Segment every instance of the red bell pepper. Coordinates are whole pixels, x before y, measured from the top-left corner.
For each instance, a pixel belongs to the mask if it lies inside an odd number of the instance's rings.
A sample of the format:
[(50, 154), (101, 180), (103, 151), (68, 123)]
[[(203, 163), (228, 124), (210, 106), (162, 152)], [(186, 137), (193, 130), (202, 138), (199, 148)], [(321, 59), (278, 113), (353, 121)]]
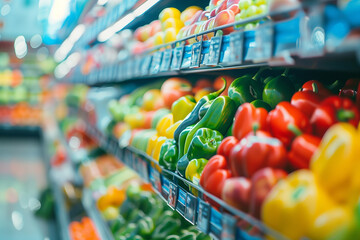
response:
[(299, 91), (294, 94), (291, 100), (291, 104), (299, 109), (310, 119), (313, 113), (318, 106), (319, 106), (323, 99), (321, 96), (314, 92), (308, 91)]
[(290, 152), (288, 154), (288, 159), (293, 168), (298, 169), (309, 169), (309, 166), (311, 158), (314, 153), (317, 149), (320, 144), (321, 140), (321, 139), (315, 136), (308, 134), (304, 134), (295, 138), (295, 139), (292, 143)]
[(225, 180), (231, 177), (231, 172), (229, 171), (225, 157), (220, 155), (216, 155), (211, 158), (210, 159), (204, 168), (200, 178), (200, 185), (208, 192), (220, 198), (221, 198), (223, 186), (224, 186)]
[(217, 154), (224, 156), (228, 161), (230, 154), (230, 153), (232, 149), (239, 141), (233, 136), (229, 136), (222, 140), (222, 141), (218, 148)]
[(279, 168), (284, 168), (286, 165), (286, 150), (283, 144), (278, 139), (270, 137), (248, 136), (241, 141), (236, 145), (235, 145), (230, 154), (230, 168), (234, 176), (239, 176), (252, 177), (256, 171), (266, 167)]
[(359, 110), (355, 104), (351, 100), (347, 98), (342, 98), (337, 96), (333, 96), (325, 99), (320, 105), (314, 112), (310, 122), (313, 126), (315, 134), (320, 137), (324, 135), (328, 128), (329, 128), (336, 123), (341, 122), (347, 122), (351, 124), (356, 127), (357, 127), (360, 119), (360, 115)]
[(339, 95), (341, 97), (347, 97), (354, 101), (356, 100), (358, 87), (359, 87), (360, 79), (356, 79), (352, 78), (347, 80), (343, 88), (340, 90)]
[(320, 82), (316, 80), (310, 80), (303, 84), (303, 85), (300, 91), (307, 92), (313, 92), (320, 96), (321, 97), (327, 97), (332, 95), (332, 92), (327, 88)]
[(311, 133), (312, 129), (308, 118), (301, 110), (287, 102), (282, 102), (277, 105), (275, 109), (270, 112), (268, 116), (268, 122), (270, 131), (272, 135), (282, 141), (285, 146), (289, 147), (292, 141), (295, 137), (304, 133)]
[(250, 202), (250, 195), (251, 185), (250, 180), (244, 177), (238, 177), (234, 178), (229, 178), (225, 180), (224, 186), (222, 192), (222, 198), (225, 202), (234, 207), (245, 212), (247, 212), (249, 208)]
[(282, 179), (286, 178), (287, 174), (284, 170), (280, 169), (267, 168), (263, 168), (255, 173), (251, 179), (250, 205), (250, 214), (256, 218), (260, 218), (262, 204), (265, 199), (270, 192), (273, 187)]
[(266, 120), (268, 114), (266, 110), (263, 108), (255, 108), (252, 104), (248, 103), (244, 103), (239, 107), (235, 116), (233, 131), (233, 136), (234, 136), (239, 140), (246, 136), (249, 132), (259, 130), (266, 130), (267, 127)]

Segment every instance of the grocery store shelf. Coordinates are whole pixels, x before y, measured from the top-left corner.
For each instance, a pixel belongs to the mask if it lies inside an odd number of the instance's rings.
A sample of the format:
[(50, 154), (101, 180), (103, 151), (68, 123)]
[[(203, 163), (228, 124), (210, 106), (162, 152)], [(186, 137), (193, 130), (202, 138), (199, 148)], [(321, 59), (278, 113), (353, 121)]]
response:
[(20, 125), (4, 124), (0, 124), (0, 136), (18, 137), (19, 136), (33, 136), (40, 137), (41, 135), (41, 127), (39, 126), (32, 126)]
[[(266, 226), (258, 220), (237, 209), (234, 208), (215, 196), (207, 192), (199, 186), (176, 174), (161, 167), (156, 160), (153, 159), (145, 153), (130, 146), (120, 147), (118, 142), (115, 138), (105, 136), (95, 127), (88, 124), (87, 129), (88, 134), (94, 138), (99, 144), (104, 149), (109, 153), (114, 155), (122, 162), (137, 172), (143, 180), (152, 184), (155, 191), (171, 207), (176, 210), (187, 220), (198, 227), (202, 231), (211, 235), (216, 239), (221, 239), (225, 236), (238, 236), (233, 239), (261, 239), (266, 235), (272, 236), (274, 239), (283, 240), (288, 239)], [(238, 222), (246, 223), (247, 229), (250, 225), (257, 230), (258, 236), (254, 236), (238, 226)], [(219, 210), (212, 207), (204, 200), (210, 200), (219, 206)], [(198, 197), (186, 189), (190, 187), (198, 192)], [(84, 119), (85, 114), (81, 115)], [(206, 209), (207, 213), (203, 213)]]
[(68, 212), (66, 209), (64, 195), (62, 190), (60, 186), (53, 180), (51, 180), (51, 188), (52, 188), (55, 200), (55, 205), (56, 205), (55, 209), (55, 213), (57, 220), (59, 228), (60, 235), (62, 240), (70, 240), (69, 230), (68, 229), (70, 222), (67, 212)]
[(112, 234), (110, 231), (109, 227), (104, 220), (98, 210), (93, 198), (91, 191), (89, 189), (85, 189), (83, 190), (82, 199), (82, 203), (88, 215), (93, 221), (100, 237), (103, 240), (112, 240), (114, 239)]
[[(349, 26), (347, 34), (340, 33), (333, 26), (337, 24), (347, 24), (345, 19), (338, 20), (333, 16), (326, 15), (330, 10), (340, 14), (345, 14), (332, 5), (328, 5), (328, 1), (317, 1), (311, 3), (307, 2), (300, 6), (296, 6), (277, 12), (251, 18), (219, 27), (150, 49), (144, 53), (107, 66), (93, 70), (89, 75), (82, 75), (79, 69), (75, 69), (70, 76), (63, 80), (73, 83), (84, 83), (90, 85), (99, 85), (133, 80), (207, 72), (240, 69), (262, 66), (282, 66), (298, 68), (322, 70), (360, 72), (360, 66), (360, 35), (358, 31), (359, 26)], [(257, 29), (245, 31), (241, 29), (225, 36), (216, 36), (209, 40), (201, 40), (204, 35), (219, 30), (244, 24), (266, 19)], [(297, 13), (292, 17), (279, 22), (269, 21), (270, 16), (287, 14), (295, 11)], [(184, 45), (191, 38), (195, 43), (189, 45)]]
[[(88, 45), (94, 45), (100, 42), (97, 39), (98, 35), (104, 32), (108, 39), (110, 37), (114, 34), (124, 28), (134, 29), (140, 26), (148, 23), (153, 20), (157, 18), (161, 10), (169, 6), (184, 10), (184, 5), (181, 1), (167, 0), (126, 0), (114, 7), (112, 9), (108, 14), (104, 16), (99, 19), (91, 26), (88, 29), (75, 45), (74, 49), (79, 49), (83, 48)], [(208, 0), (199, 0), (196, 4), (200, 6), (204, 6), (208, 4)], [(143, 15), (146, 11), (146, 19), (143, 18)], [(127, 20), (132, 19), (131, 22)]]

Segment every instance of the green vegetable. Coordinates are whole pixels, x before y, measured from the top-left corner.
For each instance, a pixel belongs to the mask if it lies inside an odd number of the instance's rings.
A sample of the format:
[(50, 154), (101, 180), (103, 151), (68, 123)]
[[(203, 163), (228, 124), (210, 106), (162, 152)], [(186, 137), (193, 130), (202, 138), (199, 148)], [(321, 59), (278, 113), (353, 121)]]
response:
[(196, 237), (196, 240), (211, 240), (211, 237), (208, 235), (204, 233), (200, 232)]
[(138, 88), (132, 92), (127, 101), (127, 103), (129, 106), (138, 105), (136, 106), (141, 106), (142, 104), (143, 96), (148, 90), (153, 89), (160, 89), (160, 88), (163, 83), (163, 81), (158, 81), (150, 84), (148, 84), (139, 88)]
[(178, 240), (181, 238), (179, 236), (175, 235), (170, 235), (168, 236), (167, 236), (165, 240)]
[(192, 232), (188, 232), (180, 236), (180, 240), (196, 240), (196, 234)]
[(171, 139), (167, 139), (163, 145), (162, 146), (160, 151), (159, 164), (161, 166), (162, 166), (166, 169), (167, 169), (171, 171), (175, 171), (178, 159), (178, 148), (175, 140)]
[(155, 129), (145, 129), (140, 131), (135, 134), (133, 139), (130, 145), (144, 152), (146, 152), (147, 147), (148, 145), (149, 139), (157, 133)]
[(155, 225), (151, 217), (146, 216), (138, 222), (139, 234), (143, 237), (150, 237), (153, 232), (155, 228)]
[(152, 129), (156, 129), (156, 127), (158, 123), (164, 116), (169, 114), (170, 112), (170, 110), (163, 108), (158, 110), (154, 113), (154, 114), (153, 118), (151, 122), (151, 127)]
[(189, 160), (198, 158), (202, 158), (209, 159), (214, 155), (215, 155), (220, 144), (223, 138), (223, 135), (219, 132), (217, 130), (213, 130), (208, 128), (199, 128), (201, 129), (197, 130), (191, 142), (188, 150), (187, 157)]
[(243, 76), (238, 78), (233, 81), (229, 87), (228, 92), (228, 96), (235, 101), (236, 105), (236, 106), (240, 106), (242, 104), (247, 102), (251, 102), (259, 98), (261, 98), (262, 90), (262, 84), (258, 81), (254, 80), (251, 76), (252, 75), (245, 75)]
[(166, 221), (162, 221), (156, 228), (153, 233), (151, 237), (151, 239), (156, 240), (162, 240), (166, 239), (167, 236), (174, 234), (179, 230), (181, 226), (181, 222), (179, 219), (175, 219), (171, 218)]
[(206, 103), (216, 98), (225, 90), (226, 86), (226, 81), (227, 80), (223, 79), (224, 83), (223, 87), (217, 91), (209, 94), (201, 98), (197, 103), (193, 110), (186, 117), (180, 125), (179, 125), (174, 134), (174, 139), (178, 142), (179, 137), (181, 132), (189, 126), (194, 124), (198, 122), (199, 120), (199, 112), (202, 106)]
[(121, 215), (119, 216), (114, 220), (110, 221), (110, 229), (113, 234), (114, 234), (120, 230), (125, 224), (126, 222), (124, 218)]
[(199, 113), (199, 120), (202, 119), (210, 107), (214, 100), (212, 100), (207, 102), (200, 108)]
[(290, 101), (292, 97), (295, 92), (295, 89), (292, 83), (288, 78), (287, 74), (288, 74), (289, 69), (286, 69), (284, 73), (282, 75), (270, 78), (265, 80), (266, 84), (263, 91), (262, 95), (263, 101), (267, 103), (273, 108), (275, 108), (277, 104), (283, 101)]
[(127, 235), (131, 236), (136, 234), (138, 227), (137, 229), (137, 224), (133, 223), (130, 223), (128, 224), (117, 233), (117, 236), (123, 236)]
[(257, 100), (252, 101), (251, 103), (254, 107), (259, 108), (263, 108), (267, 110), (268, 112), (272, 110), (271, 106), (267, 103), (262, 100), (257, 99)]
[(189, 161), (187, 157), (187, 154), (185, 155), (181, 158), (179, 160), (177, 163), (177, 167), (176, 170), (179, 175), (185, 177), (185, 175), (186, 169), (189, 163)]
[(196, 132), (201, 128), (205, 127), (210, 129), (219, 131), (223, 135), (225, 134), (232, 123), (237, 108), (235, 102), (229, 97), (225, 96), (221, 96), (216, 98), (209, 109), (205, 115), (191, 130), (187, 135), (185, 143), (184, 152), (187, 152), (190, 146), (190, 144)]
[(231, 136), (233, 136), (233, 133), (234, 121), (233, 122), (229, 128), (226, 134), (226, 137)]
[(178, 152), (179, 150), (178, 159), (179, 159), (183, 157), (185, 153), (184, 150), (186, 138), (189, 132), (190, 132), (194, 125), (192, 125), (187, 127), (180, 133), (180, 135), (178, 141)]

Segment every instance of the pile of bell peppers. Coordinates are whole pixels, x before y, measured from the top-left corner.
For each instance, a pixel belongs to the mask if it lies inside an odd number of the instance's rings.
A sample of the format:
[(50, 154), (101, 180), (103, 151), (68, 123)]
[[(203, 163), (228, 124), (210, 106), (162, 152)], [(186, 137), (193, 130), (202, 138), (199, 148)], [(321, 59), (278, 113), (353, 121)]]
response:
[[(154, 118), (150, 129), (132, 131), (130, 141), (132, 145), (145, 152), (159, 162), (160, 167), (173, 171), (233, 206), (257, 218), (262, 219), (268, 224), (274, 214), (272, 208), (287, 211), (281, 202), (280, 186), (287, 187), (287, 192), (294, 188), (294, 198), (307, 193), (301, 186), (298, 190), (295, 185), (310, 186), (309, 203), (318, 198), (328, 200), (332, 204), (320, 206), (316, 216), (320, 218), (315, 229), (315, 223), (310, 221), (301, 228), (292, 229), (290, 221), (288, 231), (283, 229), (286, 221), (275, 220), (269, 226), (291, 237), (310, 236), (315, 239), (323, 239), (319, 232), (328, 233), (325, 229), (336, 229), (343, 234), (353, 231), (353, 221), (339, 230), (330, 224), (340, 225), (333, 221), (326, 227), (321, 225), (321, 214), (331, 214), (329, 218), (338, 220), (337, 216), (345, 216), (352, 209), (359, 207), (359, 179), (355, 179), (356, 164), (350, 159), (354, 158), (352, 145), (359, 142), (359, 137), (348, 137), (348, 147), (336, 145), (340, 142), (329, 138), (331, 132), (334, 139), (344, 140), (340, 136), (353, 131), (348, 129), (357, 127), (360, 119), (360, 79), (350, 79), (345, 82), (337, 81), (328, 86), (317, 80), (311, 80), (297, 86), (299, 80), (288, 70), (272, 70), (268, 68), (262, 68), (254, 75), (248, 74), (236, 79), (229, 84), (224, 83), (217, 91), (203, 90), (200, 96), (185, 95), (172, 102), (171, 109), (159, 109), (153, 114), (162, 117)], [(271, 205), (269, 199), (273, 199), (275, 206)], [(337, 139), (334, 133), (333, 129), (337, 129)], [(315, 161), (316, 157), (324, 161)], [(210, 201), (216, 208), (216, 203)], [(326, 148), (326, 141), (330, 147)], [(302, 212), (295, 212), (301, 216)], [(338, 149), (339, 154), (333, 149)]]
[(194, 240), (210, 240), (211, 238), (207, 235), (200, 232), (193, 226), (192, 226), (175, 211), (173, 211), (154, 193), (150, 191), (142, 189), (139, 185), (133, 184), (126, 189), (126, 198), (122, 203), (118, 211), (120, 212), (119, 216), (109, 222), (110, 228), (115, 240), (143, 240), (148, 239), (163, 240), (170, 239), (183, 240), (187, 239)]

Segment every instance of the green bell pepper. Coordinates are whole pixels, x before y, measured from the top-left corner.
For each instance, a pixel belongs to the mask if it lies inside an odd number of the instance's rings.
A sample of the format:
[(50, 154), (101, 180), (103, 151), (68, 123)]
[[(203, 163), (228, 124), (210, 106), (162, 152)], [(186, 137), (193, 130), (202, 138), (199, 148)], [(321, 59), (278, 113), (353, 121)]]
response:
[(176, 171), (180, 176), (185, 177), (185, 175), (186, 169), (189, 163), (189, 161), (187, 157), (187, 154), (186, 154), (178, 160), (177, 165)]
[(178, 147), (175, 140), (173, 139), (167, 139), (163, 145), (161, 147), (159, 161), (159, 165), (171, 171), (175, 171), (178, 159)]
[(180, 236), (180, 240), (196, 240), (196, 234), (192, 232), (188, 232), (190, 231), (187, 232), (184, 234)]
[(207, 128), (199, 128), (201, 129), (197, 130), (190, 144), (187, 154), (188, 159), (190, 160), (198, 158), (204, 158), (209, 159), (216, 154), (218, 148), (220, 144), (223, 139), (223, 135), (218, 131)]
[(178, 219), (173, 219), (171, 218), (166, 221), (162, 221), (155, 229), (151, 237), (151, 239), (156, 240), (162, 240), (166, 239), (167, 236), (174, 234), (180, 229), (181, 225), (181, 221)]
[(251, 75), (245, 75), (243, 76), (238, 78), (233, 81), (229, 87), (228, 92), (228, 96), (235, 101), (236, 105), (236, 106), (240, 106), (242, 104), (247, 102), (251, 102), (257, 99), (261, 98), (262, 90), (262, 84), (259, 82), (253, 79)]
[(128, 224), (115, 234), (118, 236), (126, 236), (126, 235), (130, 237), (131, 236), (136, 235), (138, 229), (137, 224), (133, 223), (130, 223)]
[(214, 99), (212, 100), (207, 102), (200, 108), (199, 113), (199, 120), (203, 118), (210, 107), (214, 100)]
[(155, 230), (155, 226), (154, 222), (151, 217), (147, 216), (146, 216), (138, 222), (139, 234), (143, 237), (150, 237), (154, 230)]
[(175, 235), (170, 235), (168, 236), (167, 236), (165, 240), (178, 240), (181, 238), (179, 236)]
[(236, 112), (237, 107), (234, 101), (230, 97), (226, 96), (221, 96), (216, 98), (209, 109), (205, 115), (191, 130), (188, 134), (186, 138), (185, 143), (184, 152), (187, 152), (190, 146), (191, 141), (198, 130), (205, 127), (210, 129), (219, 131), (220, 133), (224, 135), (232, 124), (234, 116)]
[(234, 121), (233, 122), (229, 128), (226, 134), (226, 137), (233, 136), (233, 133)]
[(126, 222), (124, 218), (123, 218), (120, 214), (117, 218), (111, 221), (110, 222), (110, 229), (113, 234), (114, 234), (120, 230), (125, 224)]
[(211, 240), (211, 237), (208, 235), (204, 233), (200, 232), (196, 237), (196, 240)]
[(144, 240), (144, 238), (142, 236), (136, 235), (132, 237), (127, 240)]
[(224, 83), (223, 87), (217, 91), (209, 94), (203, 97), (199, 100), (194, 108), (186, 117), (183, 122), (179, 125), (174, 134), (174, 138), (177, 142), (178, 141), (180, 134), (185, 128), (198, 122), (199, 120), (199, 112), (202, 106), (206, 103), (216, 98), (225, 90), (226, 86), (226, 81), (227, 80), (223, 79)]
[(152, 129), (156, 129), (156, 127), (158, 123), (162, 118), (170, 113), (170, 110), (169, 110), (165, 108), (162, 108), (160, 109), (155, 112), (151, 122), (151, 127)]
[(275, 108), (277, 104), (283, 101), (290, 101), (294, 93), (295, 93), (295, 89), (292, 83), (288, 78), (287, 74), (288, 74), (289, 69), (286, 69), (284, 73), (282, 75), (270, 78), (265, 79), (266, 84), (263, 90), (262, 96), (263, 100), (264, 101), (269, 104), (272, 108)]
[(146, 152), (147, 147), (148, 145), (149, 139), (157, 133), (158, 132), (154, 129), (145, 129), (140, 131), (135, 134), (133, 139), (130, 145), (144, 152)]
[(186, 138), (189, 132), (190, 132), (194, 125), (193, 125), (186, 127), (180, 134), (178, 141), (178, 149), (179, 153), (178, 155), (178, 159), (181, 159), (184, 155), (185, 154), (184, 149)]
[(263, 108), (267, 110), (269, 113), (272, 109), (271, 106), (267, 103), (262, 100), (257, 99), (257, 100), (252, 101), (251, 104), (256, 108)]

